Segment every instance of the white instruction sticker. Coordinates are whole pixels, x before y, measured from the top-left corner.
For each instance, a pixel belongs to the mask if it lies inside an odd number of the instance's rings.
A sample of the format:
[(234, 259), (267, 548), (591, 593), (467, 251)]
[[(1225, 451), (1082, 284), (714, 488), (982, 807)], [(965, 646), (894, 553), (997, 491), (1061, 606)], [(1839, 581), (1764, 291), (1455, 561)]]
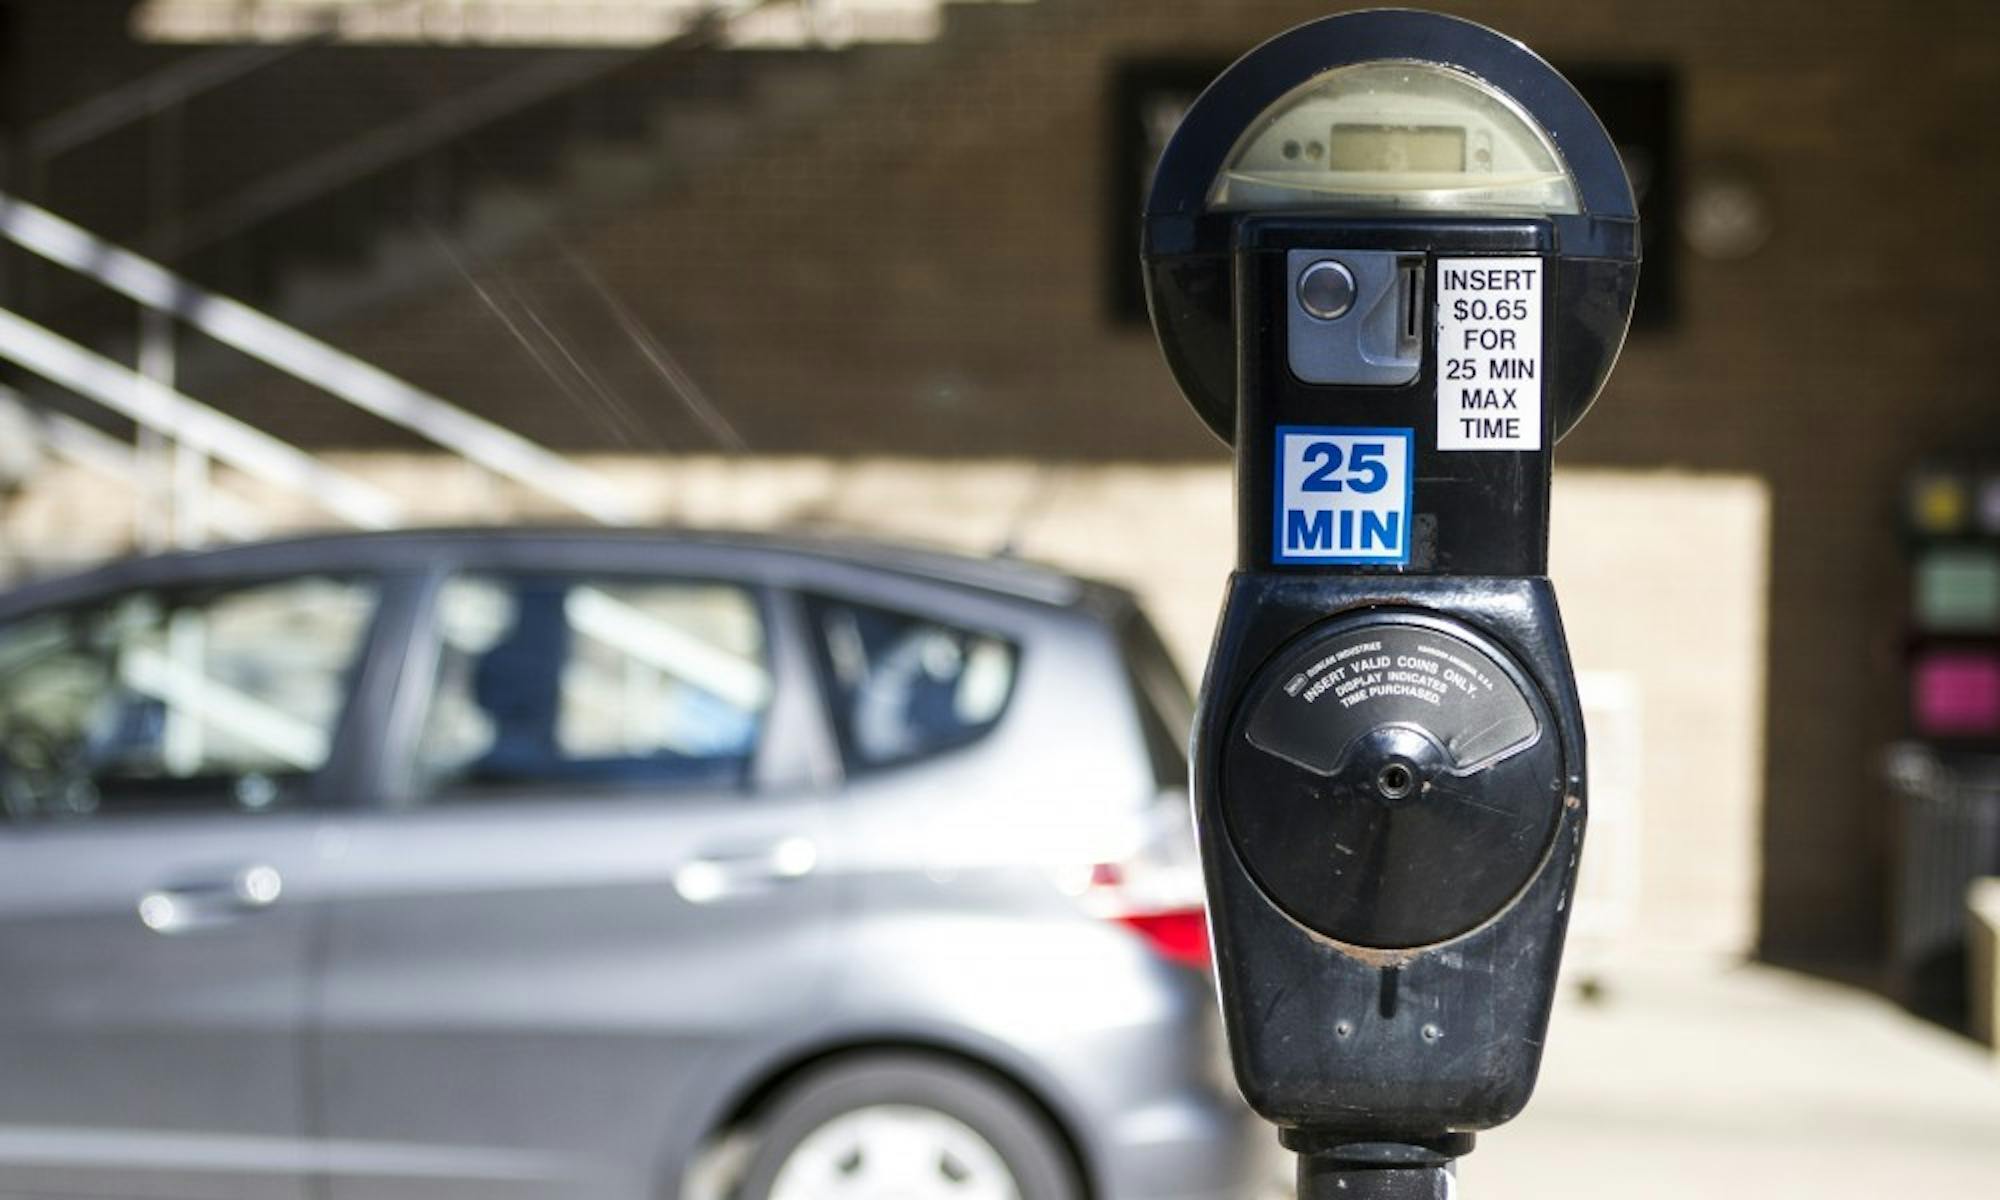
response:
[(1532, 256), (1438, 259), (1437, 378), (1438, 450), (1536, 450), (1541, 448), (1543, 261)]
[(1410, 560), (1413, 430), (1405, 428), (1340, 428), (1281, 426), (1277, 427), (1277, 473), (1273, 559), (1279, 563), (1403, 564)]

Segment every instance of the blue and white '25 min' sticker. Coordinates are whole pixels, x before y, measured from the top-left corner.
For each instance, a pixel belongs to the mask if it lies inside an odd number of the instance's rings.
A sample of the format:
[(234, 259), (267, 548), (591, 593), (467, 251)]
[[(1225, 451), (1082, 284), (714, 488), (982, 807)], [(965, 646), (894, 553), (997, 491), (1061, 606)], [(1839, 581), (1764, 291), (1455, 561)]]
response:
[(1405, 564), (1409, 561), (1413, 430), (1397, 428), (1335, 428), (1282, 426), (1277, 429), (1277, 473), (1274, 562), (1285, 563)]

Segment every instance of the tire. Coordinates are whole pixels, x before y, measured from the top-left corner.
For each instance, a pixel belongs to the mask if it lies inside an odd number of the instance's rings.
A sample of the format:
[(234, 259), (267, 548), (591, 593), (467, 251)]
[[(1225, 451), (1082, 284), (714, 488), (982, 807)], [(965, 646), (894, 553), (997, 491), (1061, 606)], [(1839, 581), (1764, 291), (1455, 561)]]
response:
[(1046, 1117), (1006, 1083), (976, 1070), (916, 1054), (871, 1054), (834, 1062), (803, 1074), (771, 1102), (753, 1128), (754, 1147), (737, 1193), (739, 1200), (872, 1200), (876, 1193), (932, 1199), (1082, 1200), (1083, 1193), (1068, 1148)]

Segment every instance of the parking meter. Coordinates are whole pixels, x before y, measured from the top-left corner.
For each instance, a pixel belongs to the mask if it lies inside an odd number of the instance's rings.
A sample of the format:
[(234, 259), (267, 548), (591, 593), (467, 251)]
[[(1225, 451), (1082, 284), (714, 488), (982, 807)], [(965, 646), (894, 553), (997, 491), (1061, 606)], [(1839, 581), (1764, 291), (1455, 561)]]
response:
[(1155, 329), (1176, 379), (1202, 420), (1235, 448), (1239, 551), (1203, 686), (1194, 747), (1193, 786), (1226, 1027), (1237, 1079), (1248, 1100), (1301, 1154), (1301, 1196), (1444, 1196), (1452, 1160), (1527, 1104), (1539, 1068), (1585, 824), (1584, 734), (1576, 690), (1546, 565), (1552, 448), (1592, 404), (1621, 347), (1636, 290), (1640, 241), (1634, 197), (1614, 146), (1590, 108), (1554, 69), (1518, 42), (1464, 20), (1411, 11), (1366, 11), (1318, 20), (1265, 43), (1221, 75), (1189, 110), (1161, 159), (1144, 217), (1144, 269)]

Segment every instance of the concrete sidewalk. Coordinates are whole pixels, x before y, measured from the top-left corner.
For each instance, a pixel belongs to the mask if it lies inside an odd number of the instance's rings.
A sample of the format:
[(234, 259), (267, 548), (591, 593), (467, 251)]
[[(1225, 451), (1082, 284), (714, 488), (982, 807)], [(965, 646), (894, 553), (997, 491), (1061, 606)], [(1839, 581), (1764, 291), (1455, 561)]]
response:
[[(1932, 1027), (1869, 993), (1766, 967), (1609, 970), (1603, 1000), (1588, 1004), (1566, 987), (1556, 1012), (1538, 1093), (1523, 1118), (1488, 1134), (1460, 1167), (1460, 1200), (1981, 1200), (2000, 1196), (2000, 1067), (1980, 1046)], [(1273, 1149), (1271, 1198), (1290, 1196), (1291, 1157)]]
[(2000, 1197), (2000, 1070), (1980, 1047), (1923, 1023), (1871, 994), (1768, 968), (1744, 967), (1720, 971), (1613, 970), (1602, 1002), (1588, 1005), (1567, 991), (1556, 1012), (1539, 1092), (1523, 1118), (1484, 1137), (1460, 1170), (1464, 1200), (1737, 1200), (1862, 1200), (1935, 1200)]

